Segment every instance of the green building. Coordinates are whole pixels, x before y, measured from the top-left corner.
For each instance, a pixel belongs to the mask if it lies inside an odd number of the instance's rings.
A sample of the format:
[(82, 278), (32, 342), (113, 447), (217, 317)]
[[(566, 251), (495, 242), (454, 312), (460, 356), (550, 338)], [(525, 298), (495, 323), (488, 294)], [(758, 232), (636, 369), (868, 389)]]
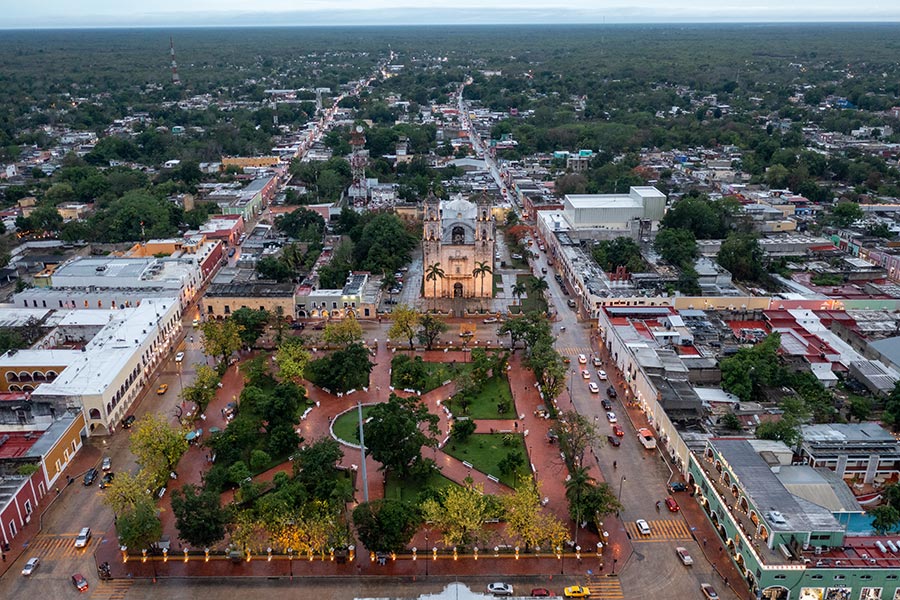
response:
[(691, 453), (688, 468), (689, 487), (717, 530), (724, 550), (736, 564), (756, 597), (772, 600), (900, 600), (900, 537), (847, 536), (847, 523), (862, 516), (862, 509), (838, 476), (829, 470), (791, 464), (790, 451), (784, 446), (789, 458), (779, 460), (775, 452), (765, 448), (766, 442), (733, 438), (710, 439), (702, 455)]

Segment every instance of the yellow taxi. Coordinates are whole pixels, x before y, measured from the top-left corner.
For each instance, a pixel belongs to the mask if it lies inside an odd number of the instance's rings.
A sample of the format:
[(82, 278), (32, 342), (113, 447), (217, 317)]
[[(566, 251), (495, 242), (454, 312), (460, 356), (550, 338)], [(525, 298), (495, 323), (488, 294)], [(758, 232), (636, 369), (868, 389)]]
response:
[(591, 593), (589, 588), (583, 586), (579, 586), (571, 586), (564, 588), (564, 597), (569, 598), (582, 598), (589, 597)]
[(157, 391), (157, 395), (161, 395), (165, 394), (168, 388), (168, 384), (162, 384), (158, 387)]

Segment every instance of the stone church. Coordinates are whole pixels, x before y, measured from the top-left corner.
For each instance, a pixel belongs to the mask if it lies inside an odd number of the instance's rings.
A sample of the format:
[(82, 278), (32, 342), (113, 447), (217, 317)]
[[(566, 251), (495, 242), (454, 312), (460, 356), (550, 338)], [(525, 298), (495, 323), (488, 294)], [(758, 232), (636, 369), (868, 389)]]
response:
[[(482, 263), (494, 270), (494, 254), (495, 234), (490, 201), (485, 193), (474, 203), (461, 198), (441, 202), (431, 193), (424, 202), (423, 245), (424, 260), (423, 289), (425, 298), (492, 298), (493, 278), (492, 272), (477, 276), (473, 273)], [(429, 280), (428, 275), (432, 270), (436, 264), (444, 276)]]

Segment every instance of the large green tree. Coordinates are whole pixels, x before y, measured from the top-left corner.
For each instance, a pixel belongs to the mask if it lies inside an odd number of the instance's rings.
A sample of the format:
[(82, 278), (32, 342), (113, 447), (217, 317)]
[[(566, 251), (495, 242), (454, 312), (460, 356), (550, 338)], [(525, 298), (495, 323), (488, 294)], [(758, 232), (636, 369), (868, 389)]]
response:
[(654, 241), (654, 247), (661, 257), (674, 266), (681, 267), (691, 265), (698, 254), (696, 240), (693, 233), (687, 229), (675, 229), (665, 228), (658, 233)]
[(722, 243), (717, 259), (720, 265), (729, 271), (736, 280), (745, 281), (759, 281), (765, 273), (763, 251), (758, 242), (757, 236), (753, 234), (733, 233)]
[(270, 320), (270, 313), (264, 309), (254, 309), (243, 307), (231, 313), (230, 319), (237, 323), (239, 327), (239, 334), (242, 344), (248, 347), (252, 347), (263, 333)]
[(221, 506), (219, 495), (211, 491), (206, 491), (191, 484), (187, 484), (180, 489), (173, 491), (171, 500), (172, 508), (180, 538), (184, 541), (197, 548), (210, 547), (225, 537), (225, 526), (229, 523), (228, 512)]
[(366, 548), (372, 552), (400, 552), (406, 548), (416, 531), (421, 520), (421, 512), (416, 506), (399, 500), (387, 499), (382, 499), (358, 505), (353, 512), (353, 521), (360, 539)]
[(392, 393), (387, 402), (375, 405), (369, 412), (369, 420), (363, 425), (368, 454), (381, 463), (384, 469), (402, 477), (408, 474), (413, 467), (422, 460), (421, 452), (423, 447), (434, 447), (436, 443), (438, 417), (430, 412), (418, 397), (402, 398)]

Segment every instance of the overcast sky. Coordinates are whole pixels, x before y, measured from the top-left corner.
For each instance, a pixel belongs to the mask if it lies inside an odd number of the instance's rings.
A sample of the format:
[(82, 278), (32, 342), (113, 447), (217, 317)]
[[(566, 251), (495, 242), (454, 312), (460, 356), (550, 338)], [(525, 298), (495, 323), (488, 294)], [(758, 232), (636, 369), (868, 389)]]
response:
[(274, 25), (362, 25), (552, 23), (764, 22), (779, 21), (900, 21), (900, 0), (797, 0), (790, 2), (771, 0), (681, 0), (586, 0), (563, 9), (561, 0), (266, 0), (141, 0), (129, 2), (120, 0), (41, 0), (35, 1), (1, 0), (0, 28), (60, 27)]

